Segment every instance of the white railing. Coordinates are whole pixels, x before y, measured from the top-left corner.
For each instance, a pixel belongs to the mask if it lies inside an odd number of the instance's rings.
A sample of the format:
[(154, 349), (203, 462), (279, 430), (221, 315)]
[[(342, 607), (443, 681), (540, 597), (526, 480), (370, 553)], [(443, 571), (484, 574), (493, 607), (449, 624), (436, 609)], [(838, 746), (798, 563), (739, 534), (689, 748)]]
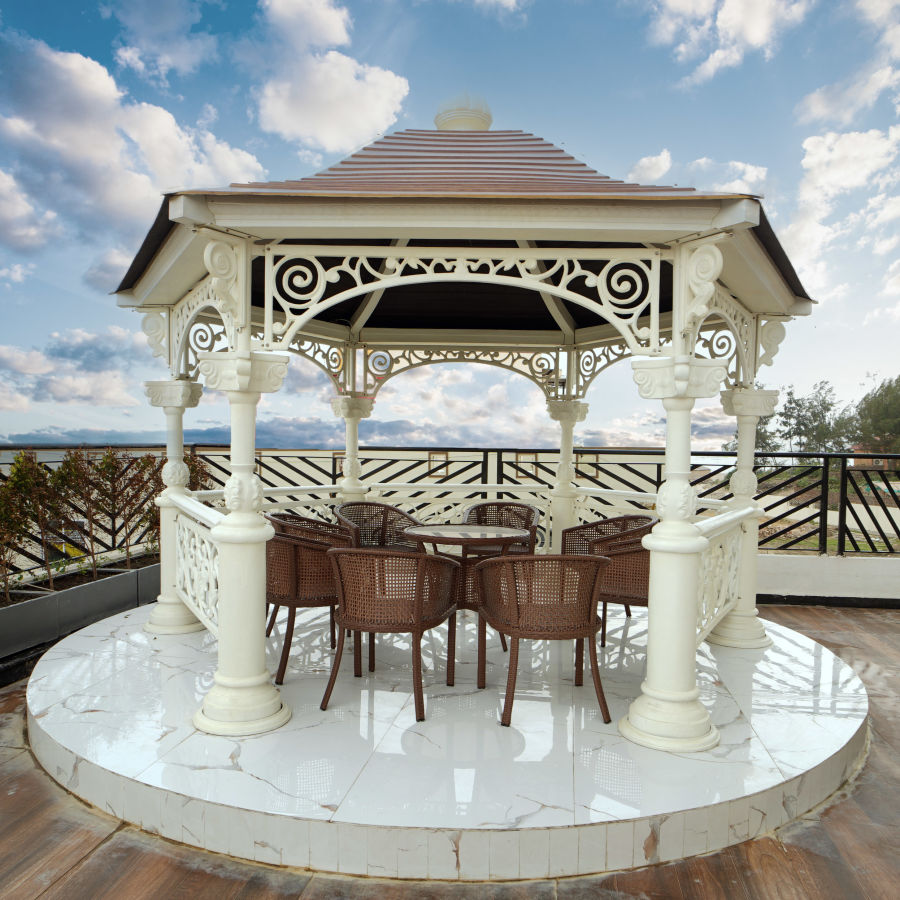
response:
[(708, 547), (700, 554), (697, 626), (697, 646), (701, 643), (721, 619), (735, 607), (738, 600), (743, 524), (747, 519), (757, 515), (757, 508), (751, 504), (737, 509), (732, 509), (714, 516), (698, 520), (696, 526), (701, 535), (709, 541)]
[[(170, 499), (177, 510), (175, 517), (175, 583), (177, 596), (194, 614), (214, 636), (218, 636), (218, 547), (209, 532), (224, 518), (223, 512), (201, 503), (196, 494), (173, 494)], [(201, 492), (205, 494), (218, 492)]]

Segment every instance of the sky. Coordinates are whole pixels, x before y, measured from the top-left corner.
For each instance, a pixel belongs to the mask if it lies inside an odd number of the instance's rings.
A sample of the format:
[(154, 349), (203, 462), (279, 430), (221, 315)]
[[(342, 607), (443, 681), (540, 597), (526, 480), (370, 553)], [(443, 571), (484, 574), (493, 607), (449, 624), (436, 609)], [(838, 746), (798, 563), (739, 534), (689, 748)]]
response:
[[(900, 0), (257, 0), (42, 0), (0, 0), (0, 444), (163, 441), (164, 417), (145, 400), (141, 382), (168, 376), (148, 350), (137, 312), (118, 308), (112, 293), (153, 220), (165, 190), (302, 177), (333, 164), (382, 134), (406, 128), (431, 128), (440, 105), (463, 92), (478, 94), (490, 105), (496, 129), (519, 129), (539, 135), (610, 177), (763, 195), (764, 208), (816, 306), (811, 316), (791, 322), (775, 364), (758, 376), (764, 386), (806, 393), (823, 378), (833, 385), (840, 403), (853, 403), (883, 379), (897, 375), (900, 328)], [(364, 445), (555, 447), (558, 433), (538, 389), (520, 376), (487, 367), (439, 365), (402, 374), (385, 385), (360, 433)], [(262, 397), (258, 415), (257, 446), (340, 446), (344, 428), (330, 410), (331, 388), (313, 365), (294, 358), (282, 392)], [(589, 446), (659, 445), (665, 432), (660, 403), (639, 400), (627, 361), (598, 377), (587, 396), (591, 411), (576, 431), (576, 443)], [(184, 417), (188, 441), (227, 442), (228, 406), (212, 391)], [(717, 450), (734, 429), (715, 399), (695, 408), (695, 444)]]

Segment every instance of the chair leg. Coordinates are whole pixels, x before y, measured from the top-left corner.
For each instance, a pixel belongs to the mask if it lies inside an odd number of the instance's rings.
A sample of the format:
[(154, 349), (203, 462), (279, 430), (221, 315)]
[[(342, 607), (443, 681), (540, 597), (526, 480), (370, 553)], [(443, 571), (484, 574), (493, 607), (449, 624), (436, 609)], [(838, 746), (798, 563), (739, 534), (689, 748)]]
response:
[(501, 632), (498, 632), (499, 634), (502, 650), (506, 653), (508, 650), (507, 643), (505, 635)]
[(331, 604), (330, 609), (329, 621), (330, 629), (330, 645), (332, 650), (334, 650), (336, 646), (335, 606)]
[(632, 615), (630, 606), (627, 604), (625, 604), (625, 608), (626, 616), (630, 618)]
[(455, 660), (456, 638), (456, 612), (454, 609), (448, 618), (447, 660), (447, 667), (446, 684), (453, 687), (455, 683)]
[(412, 647), (413, 683), (416, 720), (421, 722), (425, 719), (421, 661), (421, 646), (422, 632), (412, 633)]
[(333, 662), (332, 669), (328, 684), (320, 706), (320, 710), (326, 710), (332, 692), (334, 687), (342, 656), (345, 638), (345, 630), (340, 628), (340, 632)]
[(584, 654), (584, 639), (576, 639), (575, 646), (575, 660), (574, 683), (577, 686), (582, 686), (583, 682)]
[(601, 647), (606, 647), (606, 634), (607, 612), (607, 602), (603, 600), (601, 615)]
[(353, 631), (354, 649), (354, 676), (358, 678), (362, 676), (362, 656), (361, 647), (362, 637), (359, 631)]
[(480, 690), (485, 688), (486, 678), (486, 623), (483, 617), (479, 613), (477, 627), (477, 686)]
[(370, 673), (375, 671), (375, 632), (368, 632), (368, 669)]
[(592, 676), (597, 697), (601, 711), (604, 723), (609, 724), (611, 719), (601, 682), (599, 672), (596, 644), (596, 636), (591, 636), (590, 641), (589, 650), (590, 656)]
[(277, 604), (274, 604), (268, 621), (266, 631), (265, 633), (267, 637), (271, 635), (278, 611), (281, 607)]
[(501, 719), (501, 725), (508, 727), (510, 725), (511, 715), (514, 698), (517, 670), (518, 659), (519, 639), (511, 636), (508, 665), (508, 675), (506, 692)]
[(275, 683), (279, 685), (283, 684), (284, 677), (290, 652), (295, 621), (295, 615), (296, 611), (295, 607), (290, 606), (288, 610), (288, 615), (282, 652), (279, 667), (275, 679)]

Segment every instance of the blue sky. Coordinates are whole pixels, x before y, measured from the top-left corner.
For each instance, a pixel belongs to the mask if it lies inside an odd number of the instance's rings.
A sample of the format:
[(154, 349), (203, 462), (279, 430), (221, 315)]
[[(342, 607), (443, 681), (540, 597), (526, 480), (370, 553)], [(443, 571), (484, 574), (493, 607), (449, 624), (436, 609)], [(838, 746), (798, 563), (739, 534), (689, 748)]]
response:
[[(610, 177), (764, 194), (766, 210), (817, 306), (811, 318), (792, 322), (774, 367), (760, 373), (767, 387), (794, 385), (801, 394), (825, 377), (845, 403), (857, 399), (878, 380), (898, 374), (897, 340), (900, 326), (900, 0), (426, 0), (103, 0), (96, 2), (4, 2), (0, 17), (0, 442), (160, 440), (163, 416), (144, 401), (141, 381), (166, 375), (149, 354), (135, 313), (118, 309), (110, 294), (147, 230), (164, 190), (303, 176), (331, 164), (387, 130), (429, 127), (440, 104), (465, 90), (485, 97), (497, 128), (517, 128), (541, 135)], [(367, 443), (552, 446), (557, 432), (535, 387), (499, 370), (439, 366), (400, 376), (385, 387), (360, 434)], [(264, 399), (259, 412), (259, 445), (320, 446), (342, 439), (328, 403), (329, 389), (316, 370), (294, 360), (284, 392)], [(662, 435), (659, 406), (640, 402), (626, 362), (598, 379), (588, 397), (592, 409), (575, 438), (589, 445), (658, 443)], [(220, 441), (227, 434), (225, 405), (212, 394), (185, 417), (189, 438)], [(729, 424), (714, 401), (696, 410), (698, 439), (712, 449), (728, 438)]]

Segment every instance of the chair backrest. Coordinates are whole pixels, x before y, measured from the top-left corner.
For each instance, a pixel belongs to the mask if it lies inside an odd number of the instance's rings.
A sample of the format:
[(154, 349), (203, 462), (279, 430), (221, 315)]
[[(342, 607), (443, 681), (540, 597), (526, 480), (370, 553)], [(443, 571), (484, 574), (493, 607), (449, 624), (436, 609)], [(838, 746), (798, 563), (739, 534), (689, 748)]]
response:
[(659, 520), (654, 516), (646, 514), (631, 514), (622, 516), (594, 521), (563, 530), (561, 537), (561, 553), (566, 554), (584, 554), (592, 552), (591, 545), (600, 540), (604, 541), (604, 550), (621, 545), (629, 545), (641, 539), (644, 535), (649, 533)]
[(394, 546), (409, 547), (414, 545), (402, 532), (405, 528), (423, 524), (412, 516), (393, 506), (369, 501), (358, 501), (341, 504), (334, 510), (338, 522), (351, 530), (355, 547), (389, 547)]
[(294, 603), (301, 605), (321, 605), (334, 602), (337, 595), (333, 569), (327, 554), (331, 548), (351, 547), (353, 538), (345, 529), (335, 532), (320, 531), (316, 526), (305, 527), (292, 523), (292, 533), (276, 533), (267, 545), (267, 598), (272, 602)]
[(524, 529), (530, 531), (529, 553), (533, 553), (536, 540), (537, 527), (541, 512), (538, 508), (532, 505), (511, 501), (487, 501), (469, 506), (465, 511), (463, 520), (465, 524), (474, 524), (486, 526), (497, 526)]
[(477, 565), (482, 581), (482, 602), (487, 619), (492, 625), (511, 637), (577, 638), (591, 635), (599, 626), (597, 611), (604, 570), (610, 563), (606, 558), (592, 555), (512, 555), (490, 558)]
[(276, 532), (309, 537), (313, 532), (325, 535), (334, 534), (351, 536), (349, 529), (343, 524), (302, 516), (292, 513), (281, 511), (276, 513), (266, 514), (265, 518), (272, 524)]
[(333, 569), (338, 592), (338, 620), (343, 627), (359, 630), (406, 632), (422, 626), (427, 627), (446, 618), (453, 606), (458, 563), (446, 558), (423, 553), (411, 553), (382, 549), (355, 548), (351, 549), (332, 549), (328, 553)]

